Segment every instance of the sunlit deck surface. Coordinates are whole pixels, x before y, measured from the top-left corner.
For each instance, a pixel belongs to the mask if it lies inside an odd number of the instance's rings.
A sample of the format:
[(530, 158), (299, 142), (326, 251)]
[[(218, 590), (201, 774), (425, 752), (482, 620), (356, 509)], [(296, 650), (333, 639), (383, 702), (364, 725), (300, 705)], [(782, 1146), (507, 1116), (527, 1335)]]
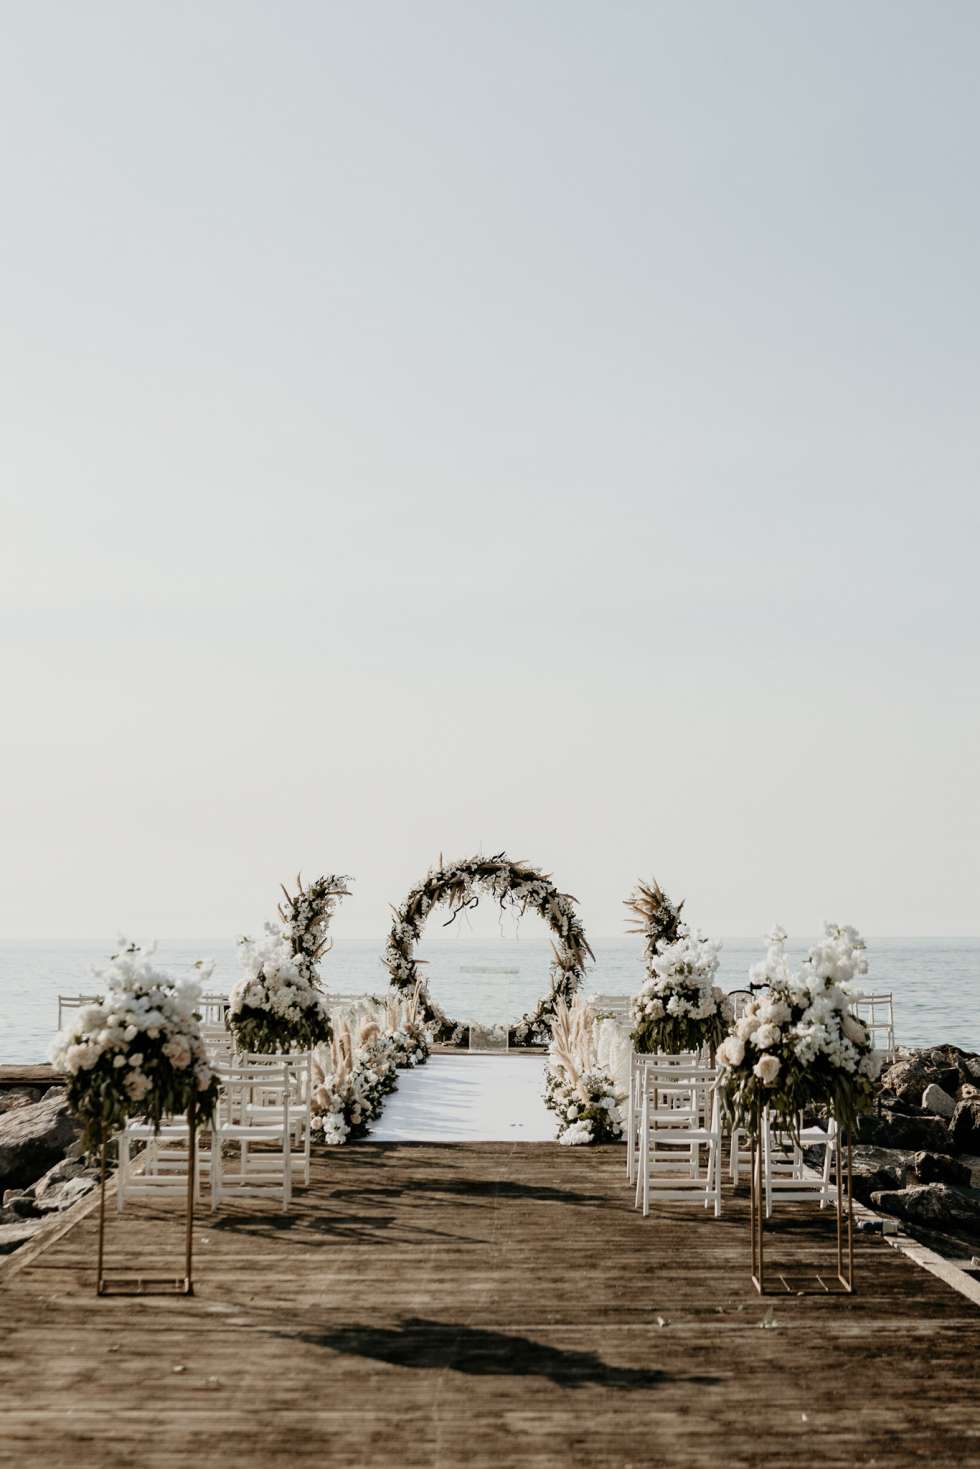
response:
[[(646, 1221), (633, 1211), (620, 1147), (567, 1149), (545, 1144), (364, 1144), (319, 1153), (310, 1189), (298, 1191), (289, 1215), (245, 1201), (199, 1216), (195, 1298), (94, 1299), (95, 1213), (13, 1273), (0, 1291), (0, 1463), (86, 1469), (139, 1465), (319, 1466), (698, 1465), (964, 1465), (980, 1461), (980, 1310), (881, 1241), (858, 1237), (857, 1296), (759, 1299), (749, 1281), (746, 1201), (729, 1197), (721, 1221), (689, 1206), (662, 1206)], [(109, 1262), (114, 1271), (180, 1269), (180, 1216), (158, 1204), (109, 1212)], [(831, 1218), (788, 1207), (772, 1230), (769, 1258), (804, 1268), (831, 1262)]]

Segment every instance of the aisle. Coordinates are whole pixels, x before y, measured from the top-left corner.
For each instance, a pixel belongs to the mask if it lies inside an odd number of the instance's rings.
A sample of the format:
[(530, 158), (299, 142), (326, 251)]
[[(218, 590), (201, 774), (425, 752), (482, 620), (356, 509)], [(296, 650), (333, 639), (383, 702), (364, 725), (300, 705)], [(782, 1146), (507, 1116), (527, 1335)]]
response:
[(462, 1056), (433, 1055), (425, 1066), (399, 1073), (399, 1088), (387, 1099), (383, 1114), (369, 1135), (372, 1142), (469, 1142), (508, 1141), (530, 1142), (553, 1141), (555, 1133), (554, 1120), (543, 1104), (544, 1056)]

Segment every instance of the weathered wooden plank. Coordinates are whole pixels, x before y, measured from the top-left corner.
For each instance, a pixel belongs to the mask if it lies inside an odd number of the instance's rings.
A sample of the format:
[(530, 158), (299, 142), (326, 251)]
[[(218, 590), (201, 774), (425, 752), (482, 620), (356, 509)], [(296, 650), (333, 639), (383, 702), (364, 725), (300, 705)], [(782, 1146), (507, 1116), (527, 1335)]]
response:
[(65, 1078), (48, 1063), (36, 1063), (32, 1064), (0, 1064), (0, 1090), (17, 1086), (35, 1086), (46, 1087), (62, 1083)]
[[(980, 1316), (967, 1301), (877, 1239), (858, 1239), (858, 1296), (759, 1299), (749, 1281), (745, 1198), (728, 1196), (721, 1221), (685, 1206), (661, 1208), (645, 1221), (632, 1209), (619, 1148), (568, 1150), (536, 1144), (402, 1145), (360, 1144), (317, 1157), (311, 1189), (298, 1192), (288, 1216), (241, 1201), (197, 1218), (197, 1293), (193, 1299), (94, 1299), (95, 1217), (83, 1218), (13, 1277), (0, 1294), (0, 1463), (100, 1466), (205, 1463), (233, 1443), (235, 1465), (479, 1465), (773, 1464), (781, 1466), (970, 1461), (980, 1450), (975, 1402)], [(180, 1258), (180, 1216), (157, 1203), (109, 1214), (109, 1253), (114, 1268), (134, 1270)], [(776, 1219), (771, 1254), (812, 1269), (830, 1264), (831, 1218), (801, 1208)]]

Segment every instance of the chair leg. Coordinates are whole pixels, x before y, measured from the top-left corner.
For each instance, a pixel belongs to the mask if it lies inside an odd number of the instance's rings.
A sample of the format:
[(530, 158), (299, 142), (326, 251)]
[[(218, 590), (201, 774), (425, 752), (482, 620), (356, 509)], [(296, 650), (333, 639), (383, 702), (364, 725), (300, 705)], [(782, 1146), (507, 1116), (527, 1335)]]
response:
[(628, 1182), (633, 1180), (633, 1142), (634, 1120), (634, 1094), (635, 1090), (633, 1073), (631, 1068), (627, 1098), (627, 1126), (626, 1130), (627, 1142), (626, 1172)]
[(652, 1142), (648, 1122), (646, 1099), (644, 1099), (643, 1116), (642, 1159), (643, 1182), (642, 1205), (642, 1217), (649, 1217), (650, 1187), (651, 1154), (655, 1146)]
[(832, 1135), (830, 1130), (833, 1124), (828, 1122), (828, 1138), (824, 1153), (824, 1160), (822, 1172), (822, 1184), (820, 1198), (820, 1208), (824, 1209), (828, 1206), (830, 1198), (830, 1184), (832, 1164), (834, 1156), (834, 1150), (837, 1144), (836, 1131)]
[(117, 1204), (117, 1211), (120, 1215), (124, 1209), (125, 1194), (129, 1176), (129, 1140), (124, 1129), (118, 1139), (118, 1160), (116, 1196)]
[(721, 1136), (719, 1131), (717, 1142), (712, 1144), (712, 1150), (714, 1154), (714, 1173), (713, 1177), (714, 1191), (714, 1217), (719, 1218), (722, 1212), (721, 1191), (722, 1180), (721, 1141)]
[(210, 1182), (211, 1186), (211, 1209), (213, 1213), (219, 1207), (222, 1185), (222, 1157), (220, 1135), (216, 1130), (212, 1130)]

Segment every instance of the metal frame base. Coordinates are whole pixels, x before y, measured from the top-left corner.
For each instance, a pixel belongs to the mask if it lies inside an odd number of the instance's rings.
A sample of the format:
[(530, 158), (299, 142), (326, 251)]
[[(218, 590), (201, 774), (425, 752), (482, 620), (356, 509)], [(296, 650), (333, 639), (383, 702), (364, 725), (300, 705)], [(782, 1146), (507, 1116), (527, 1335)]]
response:
[(844, 1183), (843, 1154), (845, 1139), (839, 1130), (835, 1150), (836, 1276), (817, 1272), (801, 1278), (817, 1282), (815, 1286), (791, 1285), (783, 1271), (774, 1272), (782, 1288), (769, 1286), (766, 1275), (764, 1243), (765, 1231), (765, 1200), (762, 1175), (762, 1114), (756, 1116), (756, 1124), (751, 1140), (750, 1193), (751, 1275), (753, 1284), (760, 1295), (851, 1295), (855, 1293), (854, 1268), (853, 1191), (852, 1185), (853, 1153), (851, 1134), (846, 1135), (846, 1192)]
[(103, 1277), (98, 1280), (97, 1292), (98, 1296), (135, 1296), (166, 1295), (189, 1296), (194, 1294), (192, 1279), (176, 1277), (136, 1276)]
[(185, 1267), (183, 1276), (143, 1275), (106, 1275), (104, 1269), (106, 1182), (106, 1140), (102, 1141), (100, 1159), (100, 1195), (96, 1286), (96, 1297), (121, 1296), (171, 1295), (188, 1297), (194, 1295), (192, 1271), (194, 1197), (197, 1134), (196, 1117), (196, 1100), (192, 1098), (187, 1114), (189, 1132), (185, 1243)]

